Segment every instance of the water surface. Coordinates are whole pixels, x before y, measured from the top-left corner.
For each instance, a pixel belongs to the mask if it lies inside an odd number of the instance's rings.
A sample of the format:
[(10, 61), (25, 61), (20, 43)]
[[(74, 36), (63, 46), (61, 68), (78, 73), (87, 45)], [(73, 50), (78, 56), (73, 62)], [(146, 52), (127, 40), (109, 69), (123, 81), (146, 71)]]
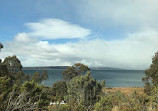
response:
[[(97, 80), (101, 81), (104, 80), (106, 81), (106, 85), (109, 87), (140, 87), (144, 86), (144, 83), (142, 81), (142, 77), (145, 77), (144, 71), (142, 70), (94, 70), (92, 69), (91, 71), (92, 77), (96, 79)], [(46, 85), (47, 86), (52, 86), (53, 83), (61, 79), (62, 77), (62, 71), (65, 69), (50, 69), (48, 70), (47, 70), (49, 78), (48, 79), (48, 80), (42, 82), (42, 84)], [(37, 71), (41, 73), (43, 70), (36, 69), (26, 70), (26, 69), (23, 71), (29, 74), (32, 74), (36, 72)]]

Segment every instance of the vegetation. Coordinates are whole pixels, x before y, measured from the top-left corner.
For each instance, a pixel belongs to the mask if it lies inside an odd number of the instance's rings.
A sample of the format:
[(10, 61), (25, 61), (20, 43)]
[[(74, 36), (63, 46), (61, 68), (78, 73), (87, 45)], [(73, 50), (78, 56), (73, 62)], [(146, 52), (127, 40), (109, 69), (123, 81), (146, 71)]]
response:
[(95, 108), (96, 111), (111, 111), (113, 106), (112, 102), (112, 98), (110, 97), (102, 97), (100, 101), (96, 103)]
[(3, 46), (0, 42), (0, 52), (1, 50), (3, 47)]
[(145, 71), (146, 77), (143, 78), (143, 80), (145, 83), (145, 92), (149, 94), (150, 94), (150, 92), (153, 86), (154, 87), (158, 87), (158, 52), (156, 53), (155, 54), (155, 55), (152, 59), (152, 63), (149, 68)]
[(61, 102), (63, 99), (64, 101), (67, 94), (67, 86), (65, 81), (56, 81), (58, 82), (54, 83), (51, 89), (51, 94), (52, 100), (53, 102), (57, 101)]
[(33, 76), (31, 77), (31, 81), (32, 80), (36, 83), (40, 83), (44, 80), (47, 80), (48, 79), (48, 75), (46, 70), (44, 70), (41, 75), (39, 72), (35, 72)]
[(84, 76), (77, 76), (72, 79), (68, 82), (67, 83), (67, 97), (66, 95), (68, 102), (74, 101), (76, 104), (81, 105), (88, 109), (92, 109), (90, 108), (96, 103), (99, 98), (98, 96), (101, 92), (101, 90), (103, 86), (101, 84), (91, 77), (90, 71), (87, 71), (87, 74)]
[[(0, 111), (22, 111), (26, 110), (31, 111), (34, 109), (46, 109), (50, 102), (50, 97), (48, 93), (44, 92), (44, 86), (43, 86), (39, 84), (42, 80), (46, 80), (48, 77), (48, 75), (46, 71), (43, 71), (43, 73), (38, 75), (36, 75), (36, 73), (32, 76), (29, 75), (24, 73), (22, 70), (22, 66), (20, 60), (14, 55), (15, 56), (10, 56), (5, 58), (2, 62), (2, 60), (0, 60)], [(2, 46), (4, 45), (0, 44), (0, 49), (4, 47)]]
[(63, 74), (63, 79), (67, 81), (68, 81), (77, 76), (83, 75), (89, 70), (91, 69), (87, 68), (89, 67), (85, 65), (80, 63), (75, 63), (77, 64), (72, 65), (74, 66), (68, 67), (67, 68), (64, 72), (63, 70), (62, 76)]

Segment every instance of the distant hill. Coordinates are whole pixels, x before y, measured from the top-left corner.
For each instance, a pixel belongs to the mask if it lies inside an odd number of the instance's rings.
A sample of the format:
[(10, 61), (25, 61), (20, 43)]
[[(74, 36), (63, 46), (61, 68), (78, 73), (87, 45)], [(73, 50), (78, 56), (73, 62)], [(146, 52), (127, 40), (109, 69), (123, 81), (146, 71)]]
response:
[(45, 67), (23, 67), (24, 71), (25, 70), (37, 69), (44, 70), (57, 69), (65, 69), (69, 66), (47, 66)]
[[(58, 69), (65, 69), (69, 66), (48, 66), (44, 67), (23, 67), (23, 70), (37, 70), (35, 69), (40, 70), (45, 70)], [(106, 67), (92, 67), (89, 69), (94, 70), (124, 70), (119, 68)]]
[(120, 68), (107, 67), (92, 67), (89, 69), (94, 70), (125, 70)]

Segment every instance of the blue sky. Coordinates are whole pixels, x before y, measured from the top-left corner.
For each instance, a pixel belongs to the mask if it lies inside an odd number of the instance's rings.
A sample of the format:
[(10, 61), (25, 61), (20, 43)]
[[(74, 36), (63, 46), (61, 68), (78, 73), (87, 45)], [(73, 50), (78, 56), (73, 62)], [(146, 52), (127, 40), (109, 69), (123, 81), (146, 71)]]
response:
[(0, 0), (0, 40), (5, 46), (0, 55), (2, 59), (10, 55), (17, 55), (22, 62), (23, 66), (38, 66), (61, 65), (71, 65), (77, 62), (81, 62), (85, 64), (90, 66), (115, 67), (133, 69), (144, 69), (148, 67), (151, 62), (151, 58), (158, 49), (158, 26), (157, 22), (158, 16), (158, 2), (155, 0), (148, 1), (150, 0), (103, 0), (13, 0), (15, 1), (7, 0)]
[[(47, 18), (52, 18), (61, 19), (72, 23), (73, 24), (77, 24), (86, 28), (93, 30), (94, 34), (96, 33), (102, 36), (102, 35), (107, 36), (107, 39), (112, 39), (121, 37), (121, 39), (125, 32), (126, 34), (126, 29), (123, 29), (123, 26), (118, 25), (120, 26), (114, 25), (116, 26), (111, 26), (111, 24), (109, 24), (109, 21), (103, 21), (105, 22), (104, 26), (102, 23), (93, 22), (89, 22), (89, 18), (90, 20), (92, 18), (87, 17), (86, 18), (87, 14), (80, 14), (78, 7), (82, 7), (83, 4), (87, 2), (83, 1), (79, 2), (71, 0), (39, 0), (35, 1), (29, 0), (14, 0), (16, 1), (12, 2), (9, 0), (2, 0), (0, 6), (0, 12), (2, 16), (1, 17), (1, 24), (0, 22), (2, 36), (4, 41), (12, 39), (14, 35), (19, 32), (27, 31), (28, 30), (24, 25), (25, 23), (32, 22), (36, 22), (42, 19)], [(9, 30), (9, 33), (5, 33), (8, 32)], [(80, 4), (80, 6), (77, 5)]]

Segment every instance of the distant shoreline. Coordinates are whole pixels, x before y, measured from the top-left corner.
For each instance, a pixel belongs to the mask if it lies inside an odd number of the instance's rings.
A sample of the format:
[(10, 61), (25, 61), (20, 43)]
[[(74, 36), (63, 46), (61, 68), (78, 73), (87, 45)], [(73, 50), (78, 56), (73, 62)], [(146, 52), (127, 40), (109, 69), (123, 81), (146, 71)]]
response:
[[(70, 66), (47, 66), (41, 67), (43, 66), (38, 66), (36, 67), (23, 67), (23, 70), (33, 70), (31, 69), (36, 70), (36, 69), (39, 70), (45, 70), (58, 69), (63, 69), (63, 70), (67, 68), (68, 67)], [(91, 70), (138, 70), (136, 69), (123, 69), (119, 68), (107, 67), (90, 67)], [(142, 70), (141, 69), (141, 71), (142, 71)]]

